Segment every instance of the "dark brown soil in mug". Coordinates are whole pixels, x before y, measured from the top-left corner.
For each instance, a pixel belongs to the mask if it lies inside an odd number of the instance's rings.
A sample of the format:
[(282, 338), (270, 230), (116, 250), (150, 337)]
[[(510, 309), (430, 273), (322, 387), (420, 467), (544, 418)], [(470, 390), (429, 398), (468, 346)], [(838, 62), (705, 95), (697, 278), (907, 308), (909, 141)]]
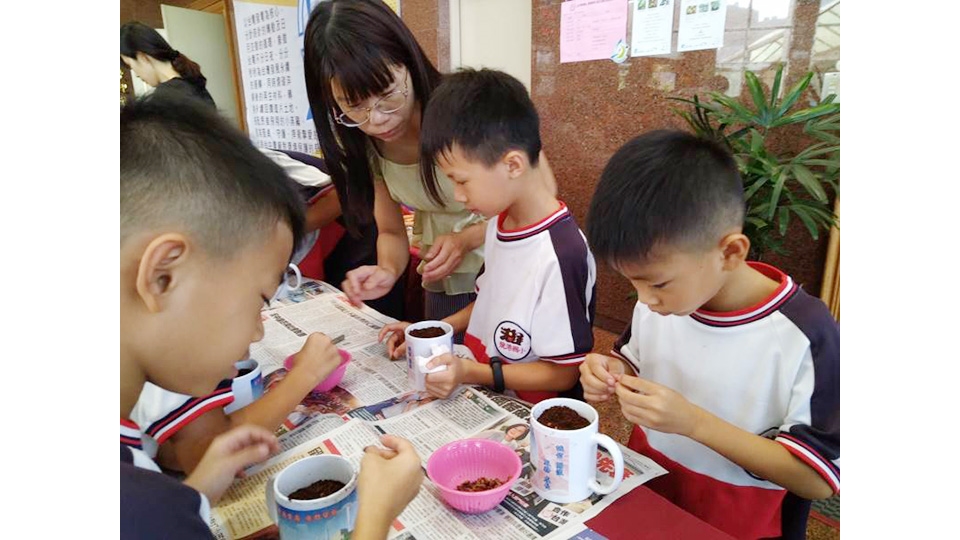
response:
[(445, 330), (440, 327), (425, 327), (427, 328), (416, 329), (409, 332), (409, 336), (420, 338), (431, 338), (440, 337), (446, 334)]
[(334, 480), (320, 480), (310, 485), (299, 489), (290, 494), (288, 498), (292, 500), (312, 500), (328, 496), (333, 494), (345, 487), (344, 483)]
[(590, 422), (581, 416), (571, 408), (564, 406), (554, 406), (544, 410), (537, 419), (543, 425), (554, 429), (565, 430), (574, 430), (583, 428), (589, 426)]

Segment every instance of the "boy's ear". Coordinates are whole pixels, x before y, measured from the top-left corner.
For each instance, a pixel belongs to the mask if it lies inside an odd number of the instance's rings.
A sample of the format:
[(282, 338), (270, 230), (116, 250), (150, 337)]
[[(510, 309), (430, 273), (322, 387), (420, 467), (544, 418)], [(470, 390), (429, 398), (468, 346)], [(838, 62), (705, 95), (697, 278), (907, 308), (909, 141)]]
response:
[(504, 156), (501, 161), (506, 166), (508, 174), (511, 179), (521, 176), (529, 167), (529, 161), (524, 152), (517, 150), (509, 150)]
[(720, 248), (723, 258), (723, 270), (732, 270), (744, 262), (747, 258), (750, 248), (750, 239), (740, 232), (727, 234), (720, 242)]
[(179, 285), (184, 264), (192, 254), (190, 244), (182, 234), (176, 233), (167, 233), (154, 238), (146, 247), (140, 260), (136, 281), (136, 291), (149, 311), (153, 313), (161, 311), (169, 294)]

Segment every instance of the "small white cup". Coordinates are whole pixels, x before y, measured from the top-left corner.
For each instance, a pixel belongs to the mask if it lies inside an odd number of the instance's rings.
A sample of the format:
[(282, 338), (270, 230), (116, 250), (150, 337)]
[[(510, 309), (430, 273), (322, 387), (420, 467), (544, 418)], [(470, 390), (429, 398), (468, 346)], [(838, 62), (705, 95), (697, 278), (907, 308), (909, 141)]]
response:
[[(409, 325), (404, 331), (407, 348), (407, 359), (408, 379), (411, 389), (424, 390), (422, 381), (418, 387), (418, 373), (421, 378), (425, 375), (418, 366), (417, 357), (430, 358), (434, 356), (433, 347), (441, 348), (446, 347), (446, 351), (453, 351), (453, 329), (451, 325), (442, 321), (427, 320)], [(421, 338), (413, 336), (409, 332), (430, 327), (441, 327), (445, 333), (441, 336), (430, 338)]]
[(288, 298), (291, 292), (294, 292), (301, 287), (303, 280), (301, 271), (296, 264), (290, 263), (287, 268), (284, 274), (283, 281), (278, 287), (272, 301), (282, 300)]
[[(560, 504), (582, 501), (594, 493), (605, 495), (611, 493), (619, 487), (624, 475), (624, 463), (622, 454), (616, 442), (608, 436), (599, 433), (598, 413), (590, 404), (567, 398), (552, 398), (540, 402), (531, 409), (530, 423), (532, 433), (530, 451), (530, 462), (534, 469), (530, 479), (534, 489), (541, 498)], [(544, 410), (557, 405), (569, 407), (591, 423), (587, 426), (576, 430), (562, 430), (550, 428), (540, 423), (537, 419)], [(615, 469), (610, 484), (602, 485), (595, 479), (598, 470), (597, 457), (598, 444), (606, 449), (613, 460)]]
[(250, 404), (260, 398), (263, 394), (263, 381), (261, 368), (258, 362), (252, 359), (247, 359), (235, 364), (235, 368), (238, 370), (250, 369), (251, 371), (245, 375), (234, 378), (231, 387), (235, 400), (224, 408), (224, 413), (229, 414)]
[[(342, 539), (344, 531), (348, 535), (354, 530), (357, 513), (357, 476), (349, 461), (338, 455), (326, 454), (306, 457), (289, 465), (268, 481), (265, 487), (267, 508), (271, 518), (278, 526), (281, 540), (307, 538), (318, 540)], [(330, 496), (309, 500), (290, 500), (289, 495), (295, 491), (323, 479), (337, 480), (345, 484), (344, 488)]]

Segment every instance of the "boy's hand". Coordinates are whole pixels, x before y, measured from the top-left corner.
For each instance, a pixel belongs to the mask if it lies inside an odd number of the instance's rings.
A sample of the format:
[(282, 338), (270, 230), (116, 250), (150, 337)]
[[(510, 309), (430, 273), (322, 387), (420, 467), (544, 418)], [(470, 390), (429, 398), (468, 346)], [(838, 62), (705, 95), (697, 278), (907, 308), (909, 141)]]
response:
[(382, 343), (387, 337), (386, 346), (387, 344), (388, 357), (392, 360), (398, 360), (406, 353), (405, 330), (412, 323), (402, 322), (391, 323), (384, 326), (380, 331), (377, 339)]
[(332, 342), (329, 337), (321, 333), (311, 333), (299, 352), (294, 355), (291, 375), (298, 377), (309, 377), (316, 382), (314, 386), (324, 380), (338, 367), (342, 360), (337, 348)]
[(459, 265), (468, 249), (459, 234), (454, 233), (439, 236), (424, 257), (427, 262), (423, 268), (422, 278), (425, 283), (437, 281), (450, 275)]
[(411, 443), (405, 439), (389, 435), (382, 435), (381, 442), (387, 449), (371, 446), (366, 448), (361, 462), (358, 483), (359, 511), (358, 528), (361, 523), (384, 529), (381, 538), (386, 537), (386, 529), (418, 493), (424, 476), (421, 467), (421, 460)]
[(428, 370), (443, 365), (447, 366), (447, 370), (434, 373), (428, 373), (425, 377), (425, 386), (428, 393), (432, 396), (444, 399), (448, 398), (456, 387), (462, 383), (465, 377), (467, 369), (466, 360), (455, 356), (451, 353), (446, 353), (431, 360), (426, 366)]
[(631, 422), (648, 428), (667, 433), (673, 433), (689, 437), (693, 434), (703, 415), (704, 411), (684, 398), (681, 394), (667, 387), (630, 375), (617, 376), (618, 383), (616, 390), (624, 417)]
[(267, 430), (258, 426), (247, 424), (235, 428), (214, 438), (193, 472), (183, 482), (207, 496), (211, 506), (215, 505), (224, 492), (229, 488), (234, 478), (248, 466), (264, 461), (270, 454), (279, 450), (279, 444), (275, 436)]
[(398, 276), (383, 267), (367, 265), (348, 271), (341, 287), (353, 306), (360, 306), (364, 300), (370, 300), (380, 298), (390, 292)]
[(580, 364), (579, 369), (581, 374), (580, 381), (584, 391), (584, 398), (590, 402), (602, 402), (612, 397), (616, 390), (616, 377), (625, 374), (624, 364), (618, 359), (599, 354), (589, 353), (585, 361)]

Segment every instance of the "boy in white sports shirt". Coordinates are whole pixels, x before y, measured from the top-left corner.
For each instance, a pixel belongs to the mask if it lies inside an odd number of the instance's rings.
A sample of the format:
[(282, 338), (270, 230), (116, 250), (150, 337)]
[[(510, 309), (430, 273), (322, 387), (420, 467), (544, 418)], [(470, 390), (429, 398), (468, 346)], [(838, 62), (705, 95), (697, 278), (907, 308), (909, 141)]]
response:
[(580, 367), (585, 399), (596, 402), (617, 397), (625, 417), (635, 424), (629, 447), (654, 459), (671, 473), (650, 481), (647, 486), (703, 520), (738, 538), (804, 538), (810, 501), (839, 493), (840, 420), (839, 399), (839, 326), (821, 301), (803, 291), (789, 276), (769, 265), (746, 261), (751, 242), (742, 232), (745, 208), (742, 183), (734, 159), (723, 146), (679, 131), (658, 131), (642, 135), (627, 143), (609, 160), (593, 196), (588, 221), (588, 237), (595, 252), (631, 282), (639, 295), (632, 321), (614, 348), (615, 358), (592, 353)]
[[(430, 394), (445, 398), (460, 384), (479, 384), (511, 392), (532, 403), (561, 394), (579, 397), (578, 366), (593, 347), (592, 321), (594, 314), (596, 266), (585, 239), (566, 206), (547, 187), (537, 160), (541, 147), (538, 114), (523, 84), (506, 73), (486, 69), (462, 71), (446, 77), (433, 95), (423, 118), (420, 161), (424, 175), (432, 175), (435, 162), (454, 183), (456, 200), (474, 212), (489, 217), (484, 248), (485, 264), (477, 279), (477, 301), (445, 319), (458, 332), (466, 331), (464, 342), (478, 362), (447, 354), (433, 360), (428, 368), (446, 364), (448, 370), (426, 375), (426, 386)], [(409, 323), (386, 325), (379, 336), (388, 338), (388, 350), (394, 358), (403, 353), (403, 330)]]

